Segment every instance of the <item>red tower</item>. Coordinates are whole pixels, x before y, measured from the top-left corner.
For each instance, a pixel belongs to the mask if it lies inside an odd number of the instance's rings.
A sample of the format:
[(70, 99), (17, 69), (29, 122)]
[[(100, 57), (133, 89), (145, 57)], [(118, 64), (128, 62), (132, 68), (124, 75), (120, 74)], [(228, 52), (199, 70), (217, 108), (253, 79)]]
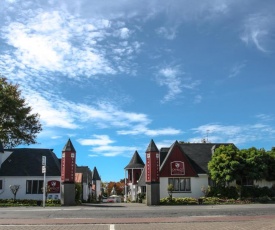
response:
[(159, 168), (160, 158), (159, 151), (155, 144), (153, 140), (151, 140), (146, 151), (146, 166), (145, 171), (146, 175), (145, 179), (146, 185), (146, 189), (147, 205), (158, 205), (160, 200), (159, 181)]
[(74, 183), (75, 181), (76, 162), (76, 152), (72, 144), (70, 138), (67, 143), (64, 147), (62, 151), (61, 168), (61, 182), (64, 183)]
[(76, 152), (73, 145), (72, 144), (71, 140), (69, 139), (62, 151), (61, 168), (61, 204), (64, 205), (75, 205), (75, 181), (76, 161)]

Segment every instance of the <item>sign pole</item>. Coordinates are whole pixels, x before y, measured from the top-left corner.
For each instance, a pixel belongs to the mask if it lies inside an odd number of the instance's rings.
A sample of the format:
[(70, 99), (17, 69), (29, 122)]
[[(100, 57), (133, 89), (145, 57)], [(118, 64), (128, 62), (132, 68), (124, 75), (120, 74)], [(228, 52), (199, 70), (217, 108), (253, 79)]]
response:
[(43, 190), (43, 208), (45, 208), (45, 204), (46, 192), (46, 156), (42, 156), (42, 172), (44, 175)]

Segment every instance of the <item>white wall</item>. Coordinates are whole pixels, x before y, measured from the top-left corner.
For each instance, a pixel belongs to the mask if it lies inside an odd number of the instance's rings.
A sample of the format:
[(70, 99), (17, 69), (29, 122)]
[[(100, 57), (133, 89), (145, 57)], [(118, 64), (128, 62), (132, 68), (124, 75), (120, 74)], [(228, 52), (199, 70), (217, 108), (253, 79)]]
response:
[(275, 185), (275, 181), (271, 181), (261, 180), (259, 181), (254, 181), (254, 184), (255, 186), (264, 187), (266, 186), (270, 188), (274, 185)]
[[(0, 177), (0, 181), (1, 179), (3, 182), (3, 188), (4, 189), (0, 190), (0, 199), (13, 199), (14, 196), (9, 187), (11, 185), (20, 185), (20, 187), (17, 193), (16, 198), (17, 199), (25, 199), (42, 200), (43, 198), (43, 194), (26, 194), (26, 181), (29, 180), (44, 180), (44, 178), (43, 176), (39, 177), (15, 177), (9, 176), (11, 177)], [(60, 181), (60, 176), (56, 176), (54, 177), (46, 177), (46, 184), (48, 181), (55, 180)], [(59, 198), (60, 200), (60, 193), (58, 193)], [(57, 193), (51, 195), (55, 196)]]
[(131, 200), (132, 201), (136, 201), (137, 196), (138, 192), (138, 186), (136, 185), (131, 184), (133, 183), (128, 183), (129, 188), (130, 190), (127, 195), (127, 198)]
[[(201, 190), (201, 189), (203, 186), (207, 188), (208, 186), (208, 176), (206, 175), (199, 175), (199, 177), (191, 177), (191, 192), (176, 192), (171, 195), (174, 197), (189, 197), (198, 198), (202, 196), (204, 196), (204, 194)], [(168, 188), (168, 177), (161, 177), (160, 180), (160, 199), (163, 198), (168, 197), (167, 186)]]

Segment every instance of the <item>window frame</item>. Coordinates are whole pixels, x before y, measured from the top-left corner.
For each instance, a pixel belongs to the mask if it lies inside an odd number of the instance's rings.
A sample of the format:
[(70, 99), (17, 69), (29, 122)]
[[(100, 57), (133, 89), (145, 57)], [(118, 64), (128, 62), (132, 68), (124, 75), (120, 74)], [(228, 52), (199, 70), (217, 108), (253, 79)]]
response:
[(171, 184), (172, 184), (174, 188), (173, 193), (188, 193), (192, 192), (191, 182), (191, 178), (178, 177), (176, 178), (168, 178), (168, 185)]
[(42, 187), (43, 189), (44, 180), (26, 180), (26, 194), (43, 194)]

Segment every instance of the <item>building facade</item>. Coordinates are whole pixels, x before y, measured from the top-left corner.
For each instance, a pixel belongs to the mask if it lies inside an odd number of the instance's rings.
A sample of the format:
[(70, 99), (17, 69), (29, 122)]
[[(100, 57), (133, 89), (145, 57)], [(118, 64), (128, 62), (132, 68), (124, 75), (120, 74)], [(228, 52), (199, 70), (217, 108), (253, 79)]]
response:
[[(96, 191), (98, 196), (100, 193), (101, 180), (95, 167), (92, 173), (88, 166), (77, 166), (74, 159), (73, 166), (71, 161), (68, 166), (71, 172), (63, 172), (63, 179), (62, 176), (62, 159), (57, 158), (56, 154), (54, 153), (52, 149), (26, 148), (4, 149), (0, 141), (0, 199), (10, 199), (14, 197), (13, 193), (11, 191), (10, 186), (18, 185), (19, 187), (18, 191), (16, 195), (16, 199), (24, 199), (43, 200), (44, 174), (42, 171), (43, 165), (42, 159), (46, 157), (45, 171), (46, 175), (45, 176), (45, 192), (48, 199), (61, 199), (62, 188), (62, 184), (64, 181), (73, 183), (80, 182), (82, 187), (82, 199), (87, 201), (90, 194), (95, 193), (92, 187), (93, 183), (97, 185)], [(67, 148), (71, 141), (69, 140), (65, 146)], [(72, 157), (70, 153), (68, 157)], [(65, 179), (68, 177), (70, 181)]]

